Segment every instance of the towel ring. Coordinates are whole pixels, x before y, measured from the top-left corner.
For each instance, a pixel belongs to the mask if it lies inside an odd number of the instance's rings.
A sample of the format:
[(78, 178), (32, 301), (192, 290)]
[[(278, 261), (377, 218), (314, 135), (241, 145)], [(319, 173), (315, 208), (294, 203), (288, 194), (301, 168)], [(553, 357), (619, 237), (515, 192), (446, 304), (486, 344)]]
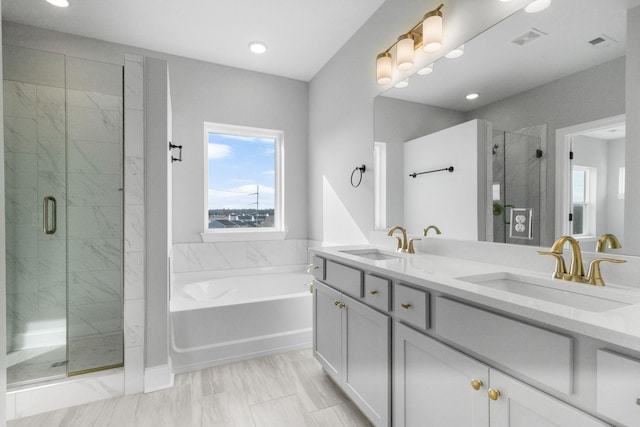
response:
[[(352, 171), (351, 178), (351, 185), (355, 188), (356, 188), (361, 184), (364, 172), (366, 171), (366, 167), (364, 164), (361, 166), (357, 167)], [(354, 178), (356, 171), (360, 171), (358, 182), (354, 184)]]

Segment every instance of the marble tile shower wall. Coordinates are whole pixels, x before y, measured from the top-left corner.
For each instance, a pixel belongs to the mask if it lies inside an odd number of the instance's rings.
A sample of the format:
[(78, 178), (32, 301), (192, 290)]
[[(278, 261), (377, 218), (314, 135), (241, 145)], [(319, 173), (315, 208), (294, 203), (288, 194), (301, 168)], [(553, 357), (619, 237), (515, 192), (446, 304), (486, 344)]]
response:
[(122, 276), (123, 218), (122, 145), (123, 133), (122, 129), (123, 103), (122, 96), (111, 95), (88, 90), (77, 90), (67, 89), (68, 161), (67, 165), (68, 187), (68, 273), (69, 337), (73, 338), (123, 332), (123, 299)]
[(307, 255), (308, 243), (307, 239), (293, 239), (291, 240), (263, 241), (206, 243), (182, 243), (173, 245), (173, 258), (174, 272), (179, 273), (236, 269), (258, 268), (305, 264), (308, 260)]
[(66, 201), (65, 178), (65, 94), (63, 88), (5, 79), (3, 83), (4, 100), (6, 203), (7, 269), (7, 331), (10, 350), (37, 345), (64, 344), (66, 311), (65, 242), (66, 235), (64, 209), (58, 211), (58, 231), (50, 236), (42, 232), (42, 210), (39, 202), (47, 195), (55, 197), (59, 206), (64, 206)]

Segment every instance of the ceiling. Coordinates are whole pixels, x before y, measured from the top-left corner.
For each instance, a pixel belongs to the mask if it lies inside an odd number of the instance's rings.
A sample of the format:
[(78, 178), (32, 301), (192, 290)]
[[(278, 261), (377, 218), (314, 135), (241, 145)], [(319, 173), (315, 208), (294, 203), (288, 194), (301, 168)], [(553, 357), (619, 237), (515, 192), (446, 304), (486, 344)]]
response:
[[(385, 0), (379, 0), (120, 0), (69, 0), (70, 7), (58, 8), (42, 0), (2, 0), (2, 16), (3, 20), (191, 58), (305, 81), (309, 81), (368, 19)], [(249, 52), (248, 43), (255, 40), (264, 41), (268, 47), (266, 54), (258, 55)]]
[[(456, 59), (441, 58), (435, 62), (433, 73), (425, 76), (414, 75), (410, 79), (408, 88), (401, 89), (391, 88), (385, 92), (384, 96), (466, 112), (611, 60), (624, 55), (626, 42), (626, 10), (640, 5), (640, 0), (554, 0), (548, 9), (532, 15), (521, 10), (466, 43), (463, 56)], [(530, 32), (537, 32), (543, 36), (521, 46), (512, 41)], [(601, 36), (606, 41), (595, 47), (588, 42)], [(472, 101), (465, 100), (465, 96), (473, 92), (479, 93), (480, 97)]]

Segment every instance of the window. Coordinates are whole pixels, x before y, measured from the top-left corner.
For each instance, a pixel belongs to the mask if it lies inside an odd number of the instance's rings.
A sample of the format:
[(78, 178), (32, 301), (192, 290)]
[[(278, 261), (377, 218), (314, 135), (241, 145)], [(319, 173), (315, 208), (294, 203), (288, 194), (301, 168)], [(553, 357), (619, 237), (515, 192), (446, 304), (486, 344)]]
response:
[(205, 224), (203, 238), (208, 241), (207, 237), (233, 234), (246, 238), (248, 233), (274, 233), (283, 231), (282, 150), (283, 132), (271, 130), (211, 123), (205, 123), (205, 177), (206, 183)]
[(595, 226), (596, 224), (596, 172), (595, 168), (579, 166), (573, 166), (572, 171), (572, 211), (573, 215), (572, 226), (572, 235), (577, 236), (592, 236), (596, 234)]

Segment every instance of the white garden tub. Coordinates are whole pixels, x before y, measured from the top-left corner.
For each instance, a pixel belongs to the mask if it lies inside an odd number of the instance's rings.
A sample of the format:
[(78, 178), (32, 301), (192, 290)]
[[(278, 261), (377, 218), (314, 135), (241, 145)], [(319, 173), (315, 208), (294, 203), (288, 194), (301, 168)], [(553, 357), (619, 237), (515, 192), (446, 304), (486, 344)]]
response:
[(307, 285), (312, 282), (312, 276), (302, 273), (304, 266), (285, 269), (264, 269), (260, 271), (239, 272), (233, 269), (233, 274), (214, 272), (205, 277), (202, 273), (186, 273), (175, 276), (171, 296), (171, 357), (174, 372), (179, 373), (244, 359), (296, 349), (310, 347), (312, 339), (312, 296)]

